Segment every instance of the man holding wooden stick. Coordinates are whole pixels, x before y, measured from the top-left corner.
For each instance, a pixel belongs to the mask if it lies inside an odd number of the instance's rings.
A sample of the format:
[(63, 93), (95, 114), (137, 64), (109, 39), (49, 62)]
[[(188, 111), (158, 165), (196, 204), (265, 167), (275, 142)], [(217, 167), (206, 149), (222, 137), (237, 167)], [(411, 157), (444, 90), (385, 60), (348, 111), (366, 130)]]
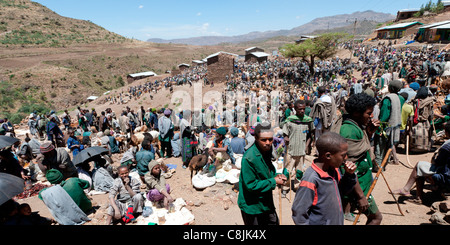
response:
[(275, 208), (273, 197), (273, 191), (277, 185), (282, 185), (286, 184), (287, 178), (287, 172), (283, 171), (284, 174), (278, 174), (275, 167), (272, 163), (272, 154), (273, 132), (270, 125), (258, 124), (255, 128), (255, 142), (243, 155), (241, 166), (241, 172), (239, 178), (239, 190), (238, 203), (245, 225), (279, 225), (280, 223)]
[(345, 109), (347, 113), (340, 129), (340, 135), (347, 139), (349, 145), (348, 150), (348, 160), (356, 163), (357, 169), (357, 177), (358, 182), (351, 194), (343, 197), (343, 204), (345, 211), (346, 219), (352, 221), (353, 215), (351, 211), (356, 208), (367, 216), (367, 225), (377, 225), (381, 224), (382, 216), (372, 196), (365, 198), (373, 181), (372, 174), (372, 168), (373, 166), (371, 154), (371, 146), (370, 139), (377, 129), (379, 125), (379, 121), (373, 119), (373, 112), (376, 101), (373, 97), (365, 93), (359, 93), (350, 96), (345, 105)]

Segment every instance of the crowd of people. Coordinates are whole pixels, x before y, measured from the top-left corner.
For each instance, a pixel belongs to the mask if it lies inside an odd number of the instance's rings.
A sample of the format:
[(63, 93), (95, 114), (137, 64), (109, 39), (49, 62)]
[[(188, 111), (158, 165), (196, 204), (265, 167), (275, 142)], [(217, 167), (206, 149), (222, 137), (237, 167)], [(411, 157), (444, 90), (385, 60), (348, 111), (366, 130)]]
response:
[[(418, 195), (410, 199), (421, 204), (424, 179), (432, 181), (436, 191), (444, 192), (448, 186), (449, 142), (443, 140), (450, 136), (450, 96), (441, 83), (450, 67), (446, 62), (450, 57), (438, 49), (397, 47), (384, 43), (373, 45), (352, 42), (350, 58), (335, 57), (317, 62), (312, 68), (306, 61), (276, 57), (260, 63), (235, 62), (234, 73), (224, 77), (225, 90), (220, 92), (222, 96), (203, 108), (196, 110), (177, 110), (173, 108), (132, 108), (125, 106), (122, 111), (87, 109), (79, 107), (73, 115), (66, 111), (58, 117), (53, 111), (47, 114), (31, 113), (28, 123), (30, 134), (24, 140), (0, 152), (1, 172), (9, 173), (26, 180), (35, 180), (41, 173), (53, 186), (41, 191), (39, 196), (48, 206), (52, 206), (51, 198), (56, 195), (68, 194), (80, 210), (69, 213), (71, 220), (86, 221), (78, 215), (92, 212), (92, 204), (85, 194), (90, 189), (109, 192), (108, 225), (118, 220), (129, 223), (142, 213), (145, 200), (157, 202), (166, 207), (174, 200), (164, 176), (168, 169), (161, 160), (180, 156), (183, 168), (188, 168), (195, 155), (208, 154), (202, 173), (211, 178), (224, 166), (239, 170), (238, 203), (245, 225), (280, 224), (274, 205), (272, 192), (277, 186), (282, 188), (282, 196), (295, 192), (295, 198), (292, 205), (292, 217), (295, 224), (325, 224), (342, 225), (345, 219), (354, 221), (356, 209), (367, 216), (367, 224), (381, 224), (383, 219), (373, 196), (365, 198), (373, 182), (372, 174), (380, 169), (387, 152), (391, 148), (390, 163), (400, 164), (395, 150), (403, 145), (413, 151), (438, 152), (433, 159), (424, 159), (414, 168), (408, 183), (393, 194), (409, 196), (413, 183), (417, 183)], [(208, 85), (206, 67), (195, 67), (182, 74), (131, 87), (125, 92), (106, 98), (109, 103), (124, 104), (124, 100), (149, 95), (164, 87), (202, 82), (204, 86)], [(103, 147), (107, 153), (74, 165), (76, 156), (95, 146)], [(14, 127), (4, 119), (1, 123), (0, 133), (14, 137)], [(121, 154), (120, 167), (113, 167), (110, 155)], [(7, 217), (13, 217), (11, 210), (14, 205), (8, 202)], [(280, 158), (284, 161), (281, 172), (275, 167)], [(144, 131), (142, 139), (138, 140), (136, 134)], [(316, 157), (314, 161), (306, 160), (308, 155)]]

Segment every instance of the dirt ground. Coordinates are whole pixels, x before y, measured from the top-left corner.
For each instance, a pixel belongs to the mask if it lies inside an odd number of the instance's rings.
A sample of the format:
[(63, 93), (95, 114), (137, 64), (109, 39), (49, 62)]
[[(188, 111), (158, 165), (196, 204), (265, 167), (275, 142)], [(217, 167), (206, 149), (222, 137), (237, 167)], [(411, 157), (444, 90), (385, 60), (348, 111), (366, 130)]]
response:
[[(187, 203), (187, 207), (195, 217), (193, 225), (243, 225), (240, 209), (237, 205), (237, 194), (233, 189), (233, 185), (225, 183), (218, 183), (203, 190), (196, 190), (191, 183), (189, 170), (182, 168), (181, 158), (169, 158), (164, 163), (176, 165), (176, 172), (167, 181), (171, 188), (173, 198), (182, 198)], [(388, 182), (380, 175), (372, 193), (383, 216), (382, 225), (417, 225), (430, 224), (430, 203), (419, 205), (405, 201), (405, 198), (397, 197), (399, 208), (394, 198), (389, 192), (389, 186), (392, 190), (401, 188), (406, 182), (412, 170), (410, 165), (414, 166), (419, 161), (431, 161), (432, 153), (409, 156), (409, 164), (405, 153), (398, 152), (398, 158), (404, 164), (396, 165), (388, 164), (384, 176)], [(172, 101), (168, 90), (163, 89), (155, 95), (152, 101), (146, 94), (137, 100), (132, 100), (126, 104), (100, 104), (95, 101), (89, 104), (84, 104), (82, 108), (94, 108), (98, 111), (102, 111), (109, 107), (117, 113), (127, 106), (135, 110), (142, 105), (146, 110), (148, 107), (159, 108), (166, 104), (170, 104), (169, 108), (174, 109), (174, 104), (181, 101)], [(291, 208), (295, 193), (288, 194), (286, 198), (282, 198), (280, 204), (279, 189), (274, 189), (273, 194), (274, 202), (282, 225), (293, 225)], [(84, 225), (103, 225), (105, 221), (105, 209), (108, 204), (107, 194), (92, 196), (96, 212), (89, 216), (92, 220)], [(41, 200), (35, 196), (25, 199), (19, 199), (20, 203), (25, 202), (31, 205), (32, 211), (38, 211), (41, 216), (52, 218), (50, 212)], [(191, 95), (199, 93), (187, 85), (175, 87), (174, 92), (185, 91)], [(215, 90), (222, 91), (224, 84), (217, 84), (212, 88), (208, 86), (202, 88), (202, 93)], [(126, 90), (129, 86), (133, 86), (147, 81), (142, 80), (115, 91)], [(362, 214), (357, 225), (365, 225), (366, 217)], [(121, 155), (113, 157), (116, 163), (121, 159)], [(425, 189), (426, 196), (431, 196), (431, 190)], [(352, 225), (352, 222), (345, 221), (345, 225)], [(347, 52), (342, 52), (341, 58), (345, 56)], [(306, 158), (312, 160), (312, 155)], [(102, 100), (101, 96), (97, 101)], [(204, 104), (209, 101), (203, 101)]]
[[(171, 187), (172, 195), (175, 199), (181, 197), (187, 203), (187, 207), (195, 217), (193, 225), (243, 225), (240, 209), (237, 205), (237, 194), (233, 189), (233, 185), (226, 183), (218, 183), (203, 190), (197, 190), (191, 185), (190, 176), (190, 170), (181, 168), (181, 158), (171, 158), (164, 161), (167, 164), (173, 164), (177, 166), (174, 175), (166, 181)], [(431, 224), (430, 220), (430, 204), (425, 204), (419, 205), (408, 202), (403, 198), (396, 197), (400, 207), (400, 211), (393, 197), (389, 192), (388, 184), (392, 190), (402, 187), (406, 182), (411, 172), (405, 155), (399, 153), (398, 156), (401, 162), (405, 164), (396, 165), (388, 164), (384, 175), (387, 181), (388, 186), (381, 174), (373, 191), (373, 195), (383, 216), (382, 225), (416, 225)], [(290, 193), (286, 197), (281, 199), (281, 207), (278, 188), (273, 191), (273, 198), (282, 225), (293, 225), (291, 208), (295, 193)], [(84, 224), (86, 225), (103, 225), (106, 217), (104, 213), (108, 201), (106, 194), (92, 196), (93, 204), (96, 208), (96, 212), (88, 216), (93, 220)], [(41, 200), (35, 196), (25, 199), (18, 199), (19, 204), (25, 202), (31, 205), (32, 211), (38, 211), (41, 216), (52, 218), (50, 212)], [(410, 163), (413, 164), (420, 160), (427, 160), (431, 159), (432, 154), (410, 155)], [(358, 225), (364, 225), (366, 220), (365, 216), (361, 214)], [(427, 196), (431, 195), (431, 190), (424, 190)], [(345, 225), (352, 225), (352, 222), (345, 221)], [(310, 155), (307, 159), (314, 159)], [(121, 158), (114, 157), (116, 160)]]

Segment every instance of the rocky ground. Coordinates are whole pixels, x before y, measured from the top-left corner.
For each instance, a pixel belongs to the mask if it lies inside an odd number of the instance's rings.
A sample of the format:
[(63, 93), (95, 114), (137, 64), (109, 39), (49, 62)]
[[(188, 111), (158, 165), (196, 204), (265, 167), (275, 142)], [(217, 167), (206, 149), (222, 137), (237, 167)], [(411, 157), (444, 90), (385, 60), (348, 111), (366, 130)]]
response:
[[(167, 181), (171, 187), (173, 197), (183, 199), (186, 203), (186, 208), (194, 215), (195, 219), (191, 224), (196, 225), (243, 225), (239, 207), (237, 205), (237, 193), (233, 185), (228, 183), (219, 183), (202, 190), (198, 190), (193, 187), (190, 180), (190, 170), (181, 168), (181, 158), (172, 158), (165, 160), (166, 164), (176, 165), (175, 172)], [(411, 171), (405, 154), (399, 154), (399, 159), (403, 164), (397, 165), (389, 164), (384, 173), (387, 183), (380, 174), (373, 195), (383, 216), (382, 225), (420, 225), (437, 223), (446, 225), (448, 220), (445, 215), (448, 210), (448, 203), (433, 196), (431, 190), (426, 190), (426, 203), (420, 205), (409, 202), (403, 197), (397, 197), (398, 207), (394, 198), (389, 192), (389, 188), (393, 190), (402, 187), (405, 183)], [(291, 208), (295, 193), (288, 194), (285, 198), (279, 199), (279, 189), (274, 189), (273, 194), (274, 201), (282, 225), (293, 225)], [(84, 225), (105, 225), (105, 211), (108, 204), (107, 194), (91, 196), (96, 211), (88, 216), (92, 220)], [(34, 196), (24, 199), (18, 199), (19, 204), (25, 202), (31, 205), (32, 211), (38, 211), (41, 216), (52, 218), (50, 212), (41, 200)], [(409, 156), (411, 165), (420, 160), (429, 160), (433, 154), (413, 155)], [(365, 224), (366, 217), (361, 215), (358, 225)], [(346, 221), (344, 225), (352, 225), (352, 222)], [(116, 160), (120, 159), (117, 155)], [(312, 159), (311, 155), (308, 159)]]

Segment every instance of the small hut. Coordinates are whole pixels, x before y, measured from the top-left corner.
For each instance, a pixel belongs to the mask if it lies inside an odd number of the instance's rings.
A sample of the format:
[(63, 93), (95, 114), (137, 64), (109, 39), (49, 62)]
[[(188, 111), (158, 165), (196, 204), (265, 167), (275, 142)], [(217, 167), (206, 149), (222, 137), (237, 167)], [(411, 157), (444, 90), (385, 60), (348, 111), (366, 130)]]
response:
[(267, 61), (269, 56), (270, 56), (269, 54), (262, 52), (252, 52), (254, 53), (247, 54), (245, 57), (245, 62), (255, 63), (257, 62), (259, 63)]
[(415, 14), (421, 10), (417, 8), (412, 8), (414, 9), (404, 9), (400, 10), (397, 12), (397, 16), (395, 20), (396, 22), (407, 19), (412, 18), (414, 15)]
[(238, 55), (221, 51), (217, 53), (211, 55), (206, 58), (207, 62), (208, 74), (207, 76), (209, 81), (216, 83), (225, 81), (226, 76), (234, 73), (234, 69), (235, 59), (239, 57)]
[(182, 63), (184, 64), (179, 64), (178, 67), (178, 69), (182, 72), (189, 69), (190, 67), (190, 65), (188, 64)]

